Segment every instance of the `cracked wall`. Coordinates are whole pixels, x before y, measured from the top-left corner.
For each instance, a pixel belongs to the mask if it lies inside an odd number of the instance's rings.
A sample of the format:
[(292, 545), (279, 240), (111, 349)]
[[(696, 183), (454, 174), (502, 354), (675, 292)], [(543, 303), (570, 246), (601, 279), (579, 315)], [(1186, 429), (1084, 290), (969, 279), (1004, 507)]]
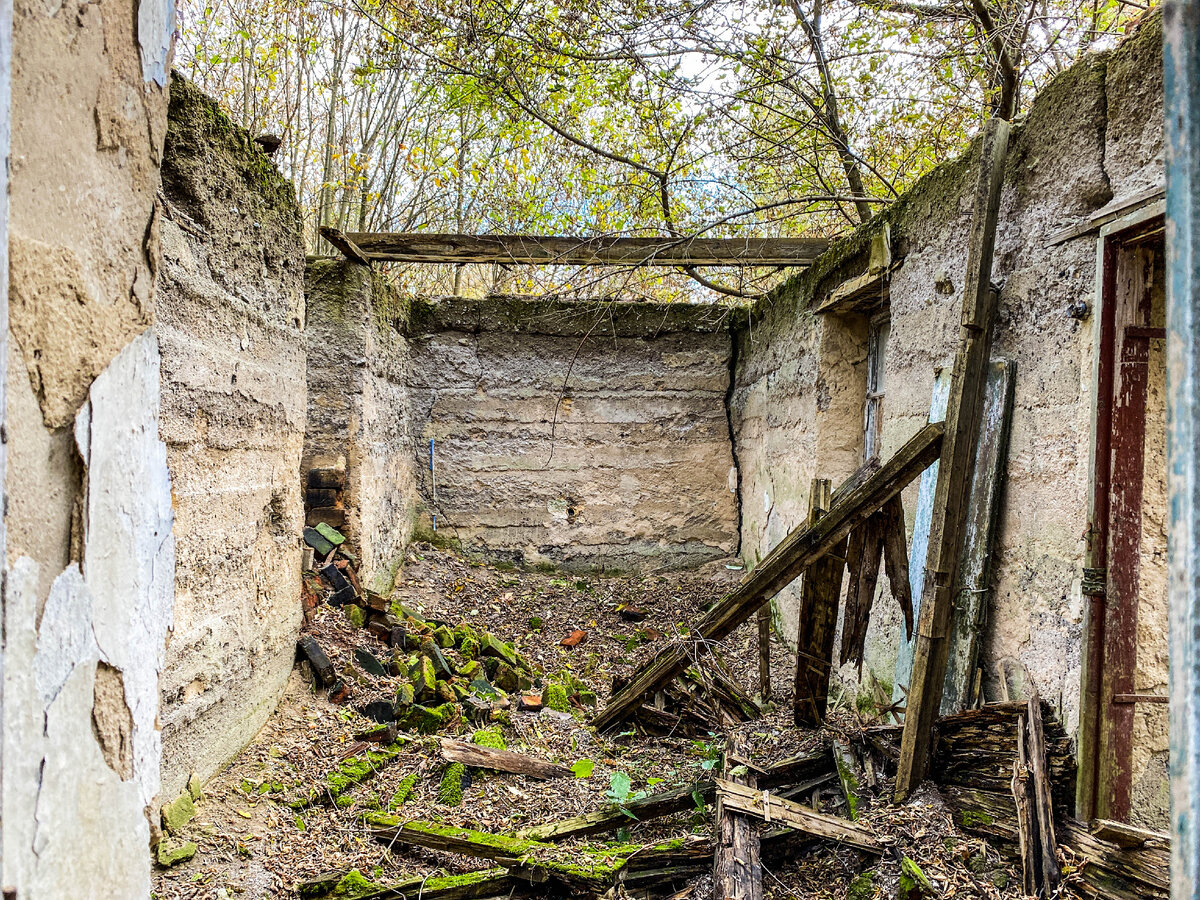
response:
[(214, 102), (176, 74), (172, 79), (163, 171), (162, 267), (156, 325), (162, 349), (162, 438), (166, 443), (173, 486), (176, 548), (174, 624), (162, 682), (163, 790), (167, 800), (182, 790), (193, 772), (205, 782), (247, 744), (276, 705), (291, 667), (301, 617), (299, 536), (304, 520), (299, 478), (306, 412), (302, 223), (292, 187), (245, 132), (231, 123)]
[[(1046, 239), (1058, 229), (1077, 223), (1108, 204), (1162, 182), (1161, 24), (1153, 15), (1137, 33), (1113, 51), (1087, 57), (1046, 87), (1014, 130), (1007, 159), (996, 244), (994, 279), (1003, 284), (993, 355), (1016, 361), (1016, 400), (982, 657), (985, 694), (990, 700), (1036, 688), (1058, 707), (1069, 731), (1078, 725), (1084, 602), (1080, 591), (1088, 497), (1093, 328), (1068, 314), (1073, 303), (1095, 304), (1096, 232), (1051, 247)], [(835, 246), (827, 256), (755, 308), (748, 328), (740, 329), (734, 425), (744, 487), (743, 555), (753, 563), (805, 518), (811, 477), (830, 477), (835, 486), (862, 462), (862, 393), (854, 401), (866, 344), (854, 336), (860, 318), (812, 311), (838, 283), (865, 270), (868, 237), (881, 226), (878, 222)], [(959, 308), (976, 163), (975, 149), (926, 176), (882, 217), (891, 227), (893, 255), (900, 261), (890, 280), (891, 330), (886, 362), (882, 455), (891, 455), (927, 421), (935, 368), (951, 365), (959, 332)], [(875, 604), (866, 644), (866, 673), (890, 687), (903, 628), (900, 612), (884, 585)], [(798, 593), (789, 588), (776, 601), (776, 619), (783, 637), (794, 643)], [(903, 494), (910, 537), (917, 491), (915, 483)], [(859, 687), (857, 672), (845, 666), (836, 678), (851, 693)]]
[(3, 886), (21, 898), (79, 896), (132, 898), (148, 896), (153, 814), (160, 785), (161, 740), (157, 725), (158, 683), (171, 616), (174, 549), (169, 475), (158, 431), (160, 358), (153, 324), (159, 236), (156, 202), (167, 105), (164, 76), (174, 22), (169, 0), (79, 3), (20, 0), (13, 4), (10, 277), (5, 427), (6, 465), (4, 648)]
[[(731, 348), (724, 308), (645, 303), (587, 304), (494, 297), (483, 301), (447, 299), (414, 307), (412, 318), (412, 413), (427, 528), (434, 512), (441, 530), (470, 550), (524, 564), (629, 570), (690, 567), (734, 554), (737, 549), (737, 481), (726, 410)], [(437, 499), (428, 466), (432, 438)]]

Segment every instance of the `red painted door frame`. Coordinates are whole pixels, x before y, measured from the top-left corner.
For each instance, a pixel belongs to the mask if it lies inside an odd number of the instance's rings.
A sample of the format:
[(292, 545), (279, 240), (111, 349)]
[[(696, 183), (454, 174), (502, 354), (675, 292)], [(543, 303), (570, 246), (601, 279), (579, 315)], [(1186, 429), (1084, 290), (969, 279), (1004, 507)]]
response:
[(1132, 745), (1134, 705), (1114, 702), (1118, 694), (1133, 694), (1137, 659), (1137, 634), (1149, 349), (1156, 330), (1149, 328), (1155, 249), (1161, 252), (1162, 222), (1159, 218), (1122, 234), (1110, 235), (1103, 245), (1103, 271), (1098, 346), (1096, 432), (1094, 436), (1094, 498), (1089, 540), (1090, 565), (1105, 572), (1103, 591), (1090, 595), (1080, 722), (1080, 779), (1087, 780), (1080, 791), (1078, 815), (1125, 821), (1130, 814)]

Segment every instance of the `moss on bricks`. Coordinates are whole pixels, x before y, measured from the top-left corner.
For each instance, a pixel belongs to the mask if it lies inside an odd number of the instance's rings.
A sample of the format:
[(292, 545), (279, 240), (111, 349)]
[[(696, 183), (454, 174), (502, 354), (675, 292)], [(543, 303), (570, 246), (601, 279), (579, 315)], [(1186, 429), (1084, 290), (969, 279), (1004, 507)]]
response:
[(196, 809), (190, 793), (184, 793), (173, 801), (164, 805), (161, 809), (161, 820), (164, 828), (170, 833), (175, 834), (196, 816)]
[(476, 730), (472, 737), (472, 742), (480, 746), (498, 750), (507, 750), (507, 744), (500, 730), (495, 728)]
[(170, 839), (163, 839), (158, 845), (156, 852), (156, 857), (160, 866), (169, 867), (179, 864), (194, 857), (197, 851), (197, 845), (193, 842), (183, 842)]
[(418, 777), (417, 773), (413, 772), (403, 778), (397, 788), (389, 802), (387, 807), (390, 812), (400, 808), (410, 797), (415, 787)]
[(457, 807), (461, 805), (463, 797), (463, 779), (466, 771), (464, 764), (457, 762), (449, 764), (444, 773), (438, 788), (437, 794), (438, 802), (448, 807)]
[(548, 687), (546, 693), (546, 705), (551, 709), (560, 712), (569, 712), (571, 708), (568, 699), (566, 688), (560, 683), (551, 683)]

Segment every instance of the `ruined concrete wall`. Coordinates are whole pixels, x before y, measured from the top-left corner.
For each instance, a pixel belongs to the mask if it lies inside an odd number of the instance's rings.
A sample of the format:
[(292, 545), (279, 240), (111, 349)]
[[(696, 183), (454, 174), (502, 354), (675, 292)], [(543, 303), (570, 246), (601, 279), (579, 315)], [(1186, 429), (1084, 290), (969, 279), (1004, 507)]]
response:
[[(498, 297), (486, 301), (446, 300), (413, 308), (411, 384), (416, 447), (427, 514), (436, 513), (440, 530), (460, 540), (465, 548), (524, 563), (580, 568), (638, 569), (694, 566), (736, 552), (738, 513), (726, 407), (731, 351), (724, 310), (683, 305), (562, 303)], [(437, 501), (429, 470), (429, 439), (433, 438)]]
[(304, 255), (300, 216), (293, 190), (249, 136), (231, 123), (213, 102), (177, 75), (173, 77), (163, 169), (163, 255), (156, 328), (162, 352), (162, 438), (166, 441), (175, 503), (175, 618), (162, 684), (163, 796), (177, 795), (193, 772), (206, 781), (253, 737), (276, 705), (291, 667), (301, 616), (299, 535), (304, 521), (299, 476), (306, 412), (305, 346), (302, 332)]
[[(1068, 731), (1077, 728), (1084, 603), (1081, 592), (1089, 471), (1092, 328), (1068, 315), (1073, 302), (1094, 305), (1096, 233), (1047, 247), (1047, 237), (1061, 227), (1075, 224), (1114, 199), (1126, 197), (1162, 180), (1161, 28), (1153, 16), (1137, 35), (1112, 52), (1088, 57), (1048, 86), (1013, 132), (1005, 171), (993, 277), (1003, 284), (993, 355), (1016, 361), (1016, 401), (982, 659), (986, 697), (1001, 695), (1000, 671), (1009, 672), (1015, 688), (1035, 686), (1060, 708)], [(927, 420), (935, 367), (951, 365), (959, 330), (959, 311), (976, 162), (974, 150), (932, 172), (875, 223), (832, 249), (815, 267), (757, 306), (750, 328), (739, 331), (733, 429), (743, 480), (743, 554), (750, 563), (767, 552), (807, 514), (809, 478), (816, 474), (839, 482), (862, 461), (862, 366), (866, 348), (862, 317), (811, 312), (840, 281), (865, 271), (869, 237), (887, 222), (899, 262), (890, 282), (891, 329), (886, 364), (882, 455), (889, 456)], [(903, 628), (898, 608), (884, 586), (873, 612), (864, 671), (890, 687)], [(785, 590), (776, 606), (782, 636), (795, 640), (797, 593)], [(916, 483), (904, 493), (910, 536), (917, 490)], [(857, 685), (856, 673), (848, 666), (837, 675), (852, 691)]]
[(308, 522), (324, 521), (344, 531), (359, 558), (358, 571), (365, 587), (385, 594), (390, 590), (412, 532), (417, 502), (408, 390), (409, 350), (403, 331), (407, 307), (383, 280), (366, 267), (348, 262), (325, 260), (310, 263), (307, 276), (308, 417), (302, 468), (306, 484)]
[(167, 108), (165, 73), (174, 21), (169, 0), (81, 3), (18, 0), (13, 8), (11, 242), (5, 433), (7, 447), (4, 630), (3, 886), (23, 897), (93, 896), (144, 898), (150, 890), (148, 851), (159, 781), (158, 682), (171, 615), (173, 552), (171, 499), (165, 449), (158, 436), (159, 350), (152, 329), (159, 243), (156, 195)]

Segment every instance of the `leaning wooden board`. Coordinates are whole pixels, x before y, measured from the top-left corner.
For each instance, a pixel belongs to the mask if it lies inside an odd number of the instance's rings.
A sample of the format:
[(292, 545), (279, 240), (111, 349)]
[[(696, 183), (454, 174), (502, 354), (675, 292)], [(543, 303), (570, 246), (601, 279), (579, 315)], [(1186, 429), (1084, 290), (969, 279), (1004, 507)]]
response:
[(992, 548), (999, 520), (1000, 500), (1007, 466), (1008, 446), (1013, 410), (1016, 363), (1008, 360), (992, 360), (990, 364), (961, 549), (958, 575), (955, 582), (955, 606), (952, 618), (947, 667), (940, 710), (942, 717), (968, 708), (978, 661), (980, 638), (985, 622), (990, 586)]
[[(861, 478), (855, 476), (834, 495), (829, 512), (813, 525), (801, 527), (792, 532), (747, 575), (742, 583), (711, 610), (693, 629), (695, 637), (711, 641), (723, 639), (811, 565), (822, 558), (854, 528), (878, 510), (939, 457), (944, 431), (943, 424), (929, 424), (916, 434), (882, 467), (861, 473)], [(657, 658), (637, 671), (632, 680), (613, 695), (608, 704), (593, 720), (592, 725), (602, 731), (629, 717), (648, 693), (660, 689), (683, 671), (690, 662), (689, 647), (683, 643), (676, 643), (658, 654)]]

